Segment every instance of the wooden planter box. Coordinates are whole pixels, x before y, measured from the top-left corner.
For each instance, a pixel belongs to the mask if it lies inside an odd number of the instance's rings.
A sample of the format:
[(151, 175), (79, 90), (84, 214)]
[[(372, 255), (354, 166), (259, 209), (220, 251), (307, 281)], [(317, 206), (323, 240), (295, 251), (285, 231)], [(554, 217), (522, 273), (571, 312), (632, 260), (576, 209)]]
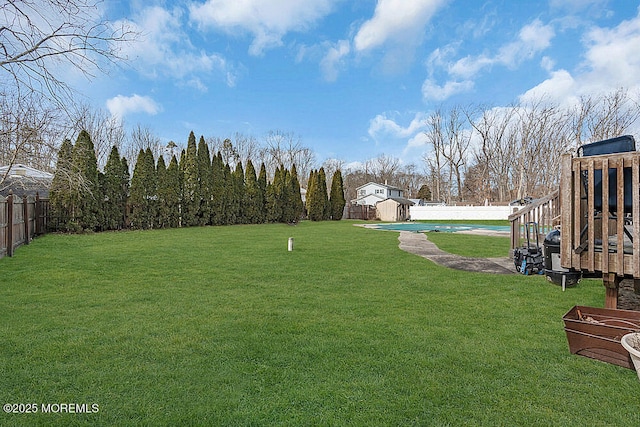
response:
[(610, 363), (630, 369), (635, 369), (628, 352), (622, 346), (620, 342), (622, 336), (630, 332), (640, 332), (640, 311), (608, 309), (580, 306), (575, 306), (563, 316), (563, 318), (570, 351), (572, 353)]

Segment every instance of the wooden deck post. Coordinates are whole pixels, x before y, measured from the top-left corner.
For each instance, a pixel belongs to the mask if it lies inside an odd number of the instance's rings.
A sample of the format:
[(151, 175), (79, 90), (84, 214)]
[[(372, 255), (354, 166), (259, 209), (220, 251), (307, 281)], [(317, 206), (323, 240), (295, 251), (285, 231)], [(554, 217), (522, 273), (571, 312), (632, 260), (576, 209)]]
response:
[(603, 273), (603, 283), (606, 292), (605, 297), (605, 308), (610, 309), (617, 309), (617, 304), (619, 285), (623, 278), (618, 276), (614, 273)]

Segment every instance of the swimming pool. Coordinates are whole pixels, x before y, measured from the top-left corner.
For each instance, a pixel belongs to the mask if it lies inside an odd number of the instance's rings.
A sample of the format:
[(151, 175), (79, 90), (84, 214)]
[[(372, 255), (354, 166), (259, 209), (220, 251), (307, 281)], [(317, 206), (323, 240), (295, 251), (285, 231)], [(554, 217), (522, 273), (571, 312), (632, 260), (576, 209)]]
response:
[(379, 224), (367, 224), (366, 227), (376, 229), (394, 231), (427, 232), (431, 231), (446, 232), (456, 232), (476, 230), (484, 230), (488, 231), (510, 233), (510, 226), (487, 225), (479, 224), (462, 224), (440, 223), (381, 223)]

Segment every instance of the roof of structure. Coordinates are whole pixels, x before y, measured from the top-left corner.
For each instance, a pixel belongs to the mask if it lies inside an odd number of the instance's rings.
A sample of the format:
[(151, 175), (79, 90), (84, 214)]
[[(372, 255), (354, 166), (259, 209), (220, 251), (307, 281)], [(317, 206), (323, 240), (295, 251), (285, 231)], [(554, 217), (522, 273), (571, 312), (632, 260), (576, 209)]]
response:
[(387, 188), (385, 189), (397, 190), (401, 190), (400, 188), (393, 186), (388, 185), (386, 184), (382, 184), (374, 182), (367, 182), (369, 183), (360, 186), (356, 188), (356, 190), (360, 190), (359, 189), (372, 184), (377, 186)]

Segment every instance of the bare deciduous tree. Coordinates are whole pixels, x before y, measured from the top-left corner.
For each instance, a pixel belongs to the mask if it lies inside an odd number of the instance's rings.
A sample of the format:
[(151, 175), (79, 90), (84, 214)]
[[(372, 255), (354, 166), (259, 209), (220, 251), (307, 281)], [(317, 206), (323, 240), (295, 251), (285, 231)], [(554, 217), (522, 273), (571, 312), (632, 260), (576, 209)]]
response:
[(588, 114), (586, 118), (586, 127), (591, 141), (596, 141), (618, 136), (624, 134), (640, 117), (640, 99), (637, 93), (635, 97), (630, 96), (627, 90), (623, 89), (619, 89), (613, 92), (597, 97), (591, 102), (595, 107), (590, 110), (591, 114)]
[(618, 136), (627, 133), (632, 126), (640, 119), (640, 93), (630, 93), (625, 89), (621, 88), (615, 91), (605, 94), (584, 96), (580, 97), (578, 104), (568, 111), (570, 127), (573, 141), (573, 148), (577, 149), (582, 144)]
[[(449, 172), (449, 182), (452, 182), (453, 175), (455, 178), (456, 188), (456, 193), (458, 200), (462, 201), (464, 198), (462, 181), (465, 173), (465, 168), (467, 160), (467, 152), (469, 148), (471, 137), (471, 131), (465, 128), (466, 124), (462, 117), (461, 108), (455, 107), (450, 110), (445, 127), (445, 144), (442, 148), (442, 155), (447, 161)], [(452, 200), (452, 187), (450, 184), (449, 189), (449, 199)]]
[[(0, 164), (10, 166), (20, 163), (46, 171), (51, 171), (55, 168), (56, 147), (63, 138), (68, 129), (61, 125), (60, 111), (43, 104), (35, 97), (22, 98), (6, 95), (8, 96), (0, 96)], [(7, 172), (0, 178), (0, 186), (5, 181), (11, 168), (7, 168)]]
[(300, 137), (292, 133), (279, 131), (270, 131), (265, 138), (262, 158), (271, 177), (276, 167), (284, 166), (286, 169), (290, 169), (295, 164), (297, 171), (299, 177), (304, 176), (308, 176), (311, 170), (315, 165), (315, 154), (310, 148), (303, 146)]
[(427, 128), (425, 135), (432, 150), (430, 154), (426, 153), (423, 156), (423, 160), (427, 166), (427, 174), (430, 180), (430, 186), (432, 190), (432, 197), (434, 200), (441, 201), (443, 196), (443, 170), (444, 168), (442, 156), (442, 152), (444, 145), (444, 133), (442, 115), (440, 110), (436, 110), (427, 118)]
[(0, 79), (6, 87), (13, 87), (20, 97), (34, 92), (53, 100), (62, 105), (71, 98), (72, 89), (63, 76), (69, 72), (69, 67), (89, 77), (93, 77), (96, 70), (105, 71), (105, 62), (121, 60), (119, 48), (121, 44), (135, 39), (137, 35), (124, 24), (116, 25), (100, 17), (101, 5), (99, 0), (21, 0), (0, 2), (0, 67), (4, 72)]
[[(123, 43), (135, 40), (137, 35), (128, 29), (126, 24), (115, 25), (101, 17), (101, 0), (12, 0), (0, 2), (0, 92), (3, 120), (12, 117), (13, 125), (2, 129), (2, 138), (13, 143), (2, 148), (7, 157), (2, 160), (5, 165), (12, 166), (17, 159), (27, 158), (27, 165), (48, 169), (53, 167), (55, 147), (61, 143), (61, 134), (51, 135), (51, 129), (67, 127), (63, 120), (73, 117), (74, 92), (67, 78), (75, 72), (90, 78), (98, 72), (105, 72), (108, 64), (122, 60), (119, 50)], [(27, 126), (32, 130), (25, 134), (25, 120), (32, 123)], [(72, 133), (67, 128), (62, 134)]]
[(150, 148), (154, 158), (155, 159), (164, 154), (166, 146), (162, 144), (160, 138), (154, 134), (150, 128), (138, 124), (131, 130), (129, 137), (123, 142), (123, 147), (120, 151), (123, 156), (127, 158), (129, 166), (132, 169), (136, 163), (139, 152), (148, 148)]
[(420, 188), (425, 182), (426, 180), (424, 176), (418, 172), (418, 167), (412, 163), (403, 166), (396, 176), (393, 181), (397, 187), (403, 190), (405, 198), (418, 198), (417, 194)]
[(400, 159), (388, 155), (382, 154), (375, 158), (365, 161), (365, 170), (372, 176), (373, 180), (379, 183), (385, 183), (393, 186), (397, 174), (400, 169), (401, 165)]
[(126, 131), (122, 119), (112, 115), (107, 110), (94, 108), (86, 104), (78, 106), (74, 115), (73, 126), (74, 133), (78, 133), (82, 130), (86, 130), (90, 135), (94, 145), (99, 169), (104, 168), (109, 154), (113, 146), (115, 145), (120, 151), (126, 139)]
[[(506, 201), (510, 194), (510, 172), (515, 153), (509, 136), (509, 132), (514, 116), (515, 106), (500, 108), (480, 108), (480, 115), (476, 118), (472, 117), (471, 109), (467, 114), (467, 118), (470, 124), (480, 137), (480, 142), (474, 153), (475, 164), (474, 172), (479, 181), (478, 193), (482, 196), (476, 198), (491, 201)], [(471, 186), (467, 184), (467, 189), (471, 191)]]
[[(344, 175), (345, 162), (342, 160), (331, 158), (332, 159), (327, 159), (323, 162), (322, 166), (324, 169), (327, 177), (333, 177), (336, 171), (340, 171)], [(301, 185), (306, 186), (306, 182), (308, 179), (308, 175), (306, 176), (299, 177)]]

